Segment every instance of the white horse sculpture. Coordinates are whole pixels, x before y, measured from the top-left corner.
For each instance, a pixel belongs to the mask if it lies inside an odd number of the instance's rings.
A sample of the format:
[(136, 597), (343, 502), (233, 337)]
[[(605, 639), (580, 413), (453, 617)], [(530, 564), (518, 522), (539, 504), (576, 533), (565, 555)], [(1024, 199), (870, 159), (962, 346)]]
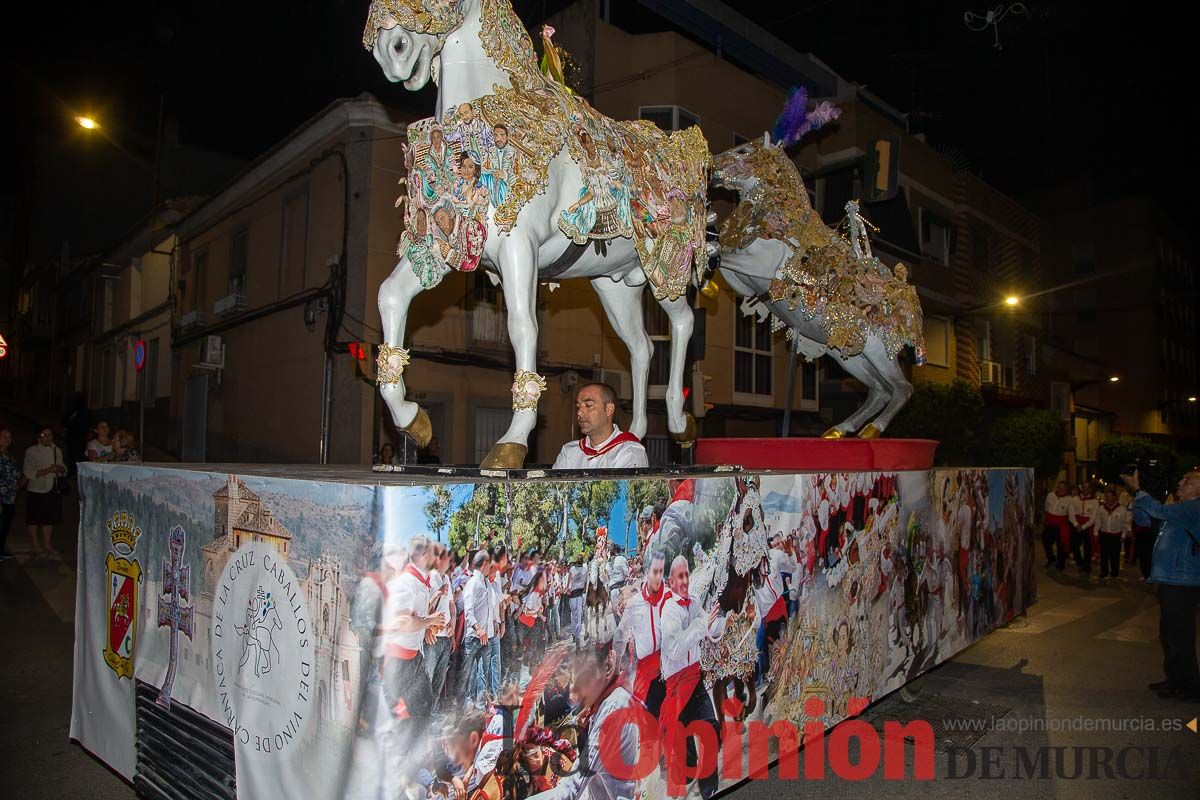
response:
[[(409, 356), (403, 345), (408, 310), (414, 298), (451, 268), (472, 269), (479, 263), (502, 280), (516, 365), (512, 422), (482, 464), (493, 468), (520, 467), (527, 452), (527, 439), (537, 422), (536, 405), (546, 381), (536, 373), (537, 323), (535, 313), (538, 282), (589, 278), (614, 329), (629, 349), (634, 392), (630, 431), (641, 438), (647, 432), (646, 391), (652, 347), (643, 324), (641, 295), (648, 282), (672, 324), (670, 375), (666, 396), (668, 430), (681, 443), (695, 439), (695, 422), (683, 410), (683, 368), (694, 317), (683, 292), (707, 257), (704, 243), (706, 170), (710, 156), (698, 128), (667, 135), (647, 123), (617, 123), (602, 117), (567, 89), (539, 72), (528, 35), (507, 0), (374, 0), (363, 39), (388, 79), (416, 92), (432, 78), (439, 86), (435, 119), (410, 128), (411, 158), (431, 166), (419, 187), (410, 176), (410, 199), (427, 190), (430, 206), (409, 214), (409, 248), (378, 292), (384, 340), (379, 359), (379, 388), (397, 426), (424, 444), (432, 432), (426, 412), (406, 397), (402, 373)], [(437, 206), (439, 190), (450, 200)]]
[(721, 229), (721, 274), (736, 294), (763, 301), (781, 325), (788, 327), (798, 351), (810, 359), (828, 354), (869, 389), (864, 405), (823, 434), (828, 439), (848, 436), (879, 437), (911, 395), (912, 388), (897, 362), (897, 352), (908, 343), (923, 353), (921, 310), (914, 289), (905, 282), (906, 268), (899, 264), (893, 271), (874, 258), (856, 202), (847, 203), (849, 241), (825, 226), (811, 206), (799, 172), (782, 147), (772, 144), (770, 134), (716, 156), (712, 178), (715, 184), (737, 190), (741, 203)]

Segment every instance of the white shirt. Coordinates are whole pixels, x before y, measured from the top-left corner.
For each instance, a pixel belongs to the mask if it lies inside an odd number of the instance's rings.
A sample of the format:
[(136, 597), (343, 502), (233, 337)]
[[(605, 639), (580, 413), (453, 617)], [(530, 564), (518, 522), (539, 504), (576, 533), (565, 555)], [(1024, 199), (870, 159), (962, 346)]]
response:
[(619, 583), (623, 583), (628, 579), (629, 571), (628, 560), (622, 555), (618, 554), (613, 559), (609, 569), (608, 585), (611, 587)]
[(522, 591), (528, 586), (534, 575), (534, 569), (518, 565), (514, 570), (512, 577), (512, 586), (515, 591)]
[(661, 658), (661, 673), (664, 680), (694, 663), (698, 663), (700, 656), (700, 643), (706, 636), (713, 641), (719, 640), (725, 630), (725, 616), (718, 616), (710, 629), (707, 625), (708, 611), (702, 608), (698, 600), (691, 598), (687, 607), (680, 604), (680, 597), (673, 595), (662, 607), (661, 615), (663, 640)]
[[(634, 704), (632, 696), (625, 687), (618, 686), (602, 701), (588, 725), (586, 763), (590, 769), (574, 769), (549, 790), (529, 796), (528, 800), (626, 800), (636, 795), (637, 782), (618, 779), (608, 771), (606, 759), (629, 765), (637, 764), (639, 756), (639, 726), (635, 724), (624, 724), (619, 727), (618, 751), (612, 751), (611, 734), (602, 735), (607, 717)], [(586, 754), (579, 753), (581, 761)], [(601, 745), (606, 751), (601, 755)], [(614, 726), (608, 726), (610, 732)]]
[(523, 599), (521, 609), (522, 613), (530, 616), (535, 617), (543, 610), (543, 606), (541, 594), (535, 590), (531, 590)]
[(1099, 508), (1099, 501), (1094, 497), (1085, 498), (1079, 497), (1072, 498), (1070, 519), (1072, 523), (1078, 527), (1082, 524), (1079, 517), (1088, 517), (1088, 523), (1082, 527), (1085, 531), (1092, 529), (1097, 519)]
[(768, 558), (769, 566), (766, 578), (762, 582), (760, 586), (754, 589), (754, 596), (757, 614), (761, 618), (765, 617), (784, 592), (782, 573), (786, 571), (794, 572), (794, 561), (784, 552), (775, 548), (768, 550)]
[[(389, 580), (387, 586), (388, 594), (383, 618), (385, 627), (396, 624), (401, 614), (406, 613), (421, 617), (429, 614), (430, 589), (423, 581), (429, 579), (422, 573), (420, 579), (412, 572), (420, 573), (419, 569), (410, 564), (406, 569)], [(384, 635), (385, 646), (398, 646), (415, 651), (420, 650), (424, 639), (424, 629), (405, 632), (395, 631), (386, 631)]]
[(504, 743), (504, 717), (502, 713), (495, 713), (487, 723), (484, 733), (489, 736), (489, 741), (482, 743), (477, 751), (472, 765), (473, 769), (472, 777), (469, 788), (475, 788), (494, 770), (499, 757), (503, 751)]
[(448, 637), (454, 632), (455, 606), (453, 594), (449, 589), (450, 579), (436, 570), (431, 570), (429, 575), (431, 596), (445, 585), (447, 589), (446, 594), (438, 600), (433, 613), (443, 615), (445, 623), (437, 635), (440, 638)]
[(489, 587), (491, 594), (491, 610), (493, 625), (493, 629), (489, 632), (489, 636), (498, 635), (501, 618), (501, 608), (504, 597), (504, 581), (503, 576), (498, 574), (491, 579)]
[(569, 575), (569, 589), (571, 593), (585, 589), (587, 584), (587, 569), (581, 564), (579, 565), (574, 565), (570, 568)]
[(634, 645), (634, 655), (639, 660), (650, 656), (662, 648), (662, 609), (671, 596), (670, 590), (663, 586), (662, 593), (657, 602), (651, 602), (644, 584), (636, 594), (628, 601), (621, 625), (627, 626)]
[[(628, 469), (649, 467), (648, 458), (643, 445), (638, 442), (622, 442), (601, 455), (589, 458), (581, 449), (579, 441), (570, 441), (563, 446), (553, 465), (552, 469)], [(621, 433), (620, 429), (614, 424), (612, 434), (602, 442), (593, 447), (597, 450), (601, 450)]]
[(1131, 529), (1131, 515), (1124, 506), (1118, 505), (1110, 512), (1101, 504), (1097, 513), (1096, 528), (1098, 532), (1103, 533), (1128, 535)]
[(44, 494), (53, 490), (57, 475), (52, 471), (38, 477), (37, 472), (56, 463), (60, 464), (64, 463), (61, 452), (57, 446), (48, 446), (36, 444), (26, 449), (23, 466), (23, 472), (29, 482), (27, 488), (31, 493)]
[(1046, 514), (1058, 516), (1067, 516), (1070, 511), (1071, 499), (1070, 495), (1059, 496), (1053, 492), (1047, 495), (1044, 508)]
[(463, 591), (464, 621), (466, 628), (467, 635), (472, 635), (477, 626), (485, 635), (490, 636), (494, 635), (495, 625), (492, 615), (492, 598), (488, 581), (481, 572), (475, 572), (467, 583)]

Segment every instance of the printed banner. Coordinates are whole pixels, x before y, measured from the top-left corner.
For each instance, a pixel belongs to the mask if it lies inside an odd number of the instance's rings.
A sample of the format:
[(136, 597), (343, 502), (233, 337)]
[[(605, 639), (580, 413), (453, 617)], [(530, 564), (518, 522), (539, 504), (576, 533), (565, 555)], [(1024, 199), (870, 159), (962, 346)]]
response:
[[(217, 474), (195, 470), (83, 465), (73, 737), (129, 779), (138, 773), (135, 737), (160, 735), (137, 726), (171, 724), (171, 714), (134, 716), (133, 680), (155, 687), (160, 708), (182, 703), (232, 735), (238, 797), (452, 797), (558, 800), (681, 796), (692, 776), (673, 722), (717, 731), (726, 721), (833, 725), (958, 652), (1035, 602), (1032, 476), (1027, 470), (935, 470), (926, 472), (739, 475), (675, 479), (479, 482), (405, 486)], [(628, 721), (606, 747), (601, 733), (608, 718)], [(704, 798), (723, 785), (714, 774), (697, 780)]]

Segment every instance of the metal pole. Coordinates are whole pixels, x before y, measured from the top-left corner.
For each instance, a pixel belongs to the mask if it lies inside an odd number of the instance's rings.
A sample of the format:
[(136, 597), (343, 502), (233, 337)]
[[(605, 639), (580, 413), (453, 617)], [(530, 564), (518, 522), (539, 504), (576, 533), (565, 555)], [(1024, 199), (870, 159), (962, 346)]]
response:
[(323, 378), (321, 420), (319, 463), (323, 465), (328, 464), (330, 431), (330, 418), (332, 375), (332, 358), (327, 347), (325, 353), (325, 361)]
[(138, 445), (141, 449), (140, 451), (144, 456), (146, 445), (144, 437), (144, 415), (145, 393), (145, 377), (144, 370), (147, 363), (143, 362), (143, 368), (138, 371), (138, 380), (139, 414), (138, 437)]
[(783, 421), (782, 435), (784, 438), (789, 437), (795, 384), (795, 379), (799, 350), (799, 337), (793, 332), (789, 354), (788, 377), (786, 395), (786, 404)]

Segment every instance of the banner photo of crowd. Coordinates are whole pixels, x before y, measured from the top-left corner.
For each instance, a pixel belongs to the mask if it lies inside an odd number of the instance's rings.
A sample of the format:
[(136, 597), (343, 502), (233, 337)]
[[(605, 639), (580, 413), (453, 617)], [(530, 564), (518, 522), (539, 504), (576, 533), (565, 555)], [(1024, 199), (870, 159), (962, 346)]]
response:
[(722, 737), (728, 721), (835, 725), (1020, 614), (1035, 601), (1032, 476), (1028, 470), (941, 469), (923, 472), (762, 474), (616, 480), (436, 482), (415, 485), (302, 479), (149, 467), (84, 465), (81, 480), (82, 510), (72, 736), (149, 795), (189, 780), (203, 796), (490, 800), (709, 797), (732, 782), (701, 769), (705, 737), (678, 736), (678, 728), (710, 727), (721, 748), (745, 746)]

